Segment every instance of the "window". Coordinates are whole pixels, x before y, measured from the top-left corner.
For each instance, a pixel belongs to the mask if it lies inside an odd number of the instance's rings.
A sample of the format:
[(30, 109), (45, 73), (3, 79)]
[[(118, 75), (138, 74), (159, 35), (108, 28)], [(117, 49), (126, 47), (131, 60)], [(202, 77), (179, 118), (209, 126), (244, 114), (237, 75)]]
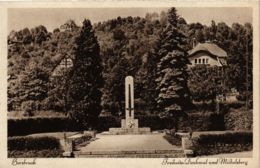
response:
[(205, 59), (203, 58), (202, 62), (203, 60), (203, 64), (205, 64)]
[(195, 64), (197, 64), (197, 59), (195, 59)]
[(206, 60), (206, 64), (208, 64), (208, 59), (209, 61), (208, 57)]
[(201, 64), (201, 59), (199, 59), (199, 64)]

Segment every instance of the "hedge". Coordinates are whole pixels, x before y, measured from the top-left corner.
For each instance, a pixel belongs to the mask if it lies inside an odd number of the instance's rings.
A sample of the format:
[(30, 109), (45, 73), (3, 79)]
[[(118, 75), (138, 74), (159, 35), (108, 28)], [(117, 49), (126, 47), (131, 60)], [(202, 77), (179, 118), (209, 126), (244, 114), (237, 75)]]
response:
[(59, 139), (52, 137), (8, 137), (8, 151), (19, 150), (19, 151), (26, 150), (48, 150), (48, 149), (52, 150), (57, 149), (61, 149)]
[(12, 119), (8, 119), (8, 136), (20, 136), (27, 135), (35, 133), (52, 132), (72, 131), (76, 131), (84, 129), (81, 125), (76, 123), (65, 117), (34, 117), (30, 118)]
[(89, 141), (92, 137), (93, 136), (87, 135), (83, 135), (82, 137), (78, 138), (77, 138), (73, 141), (75, 146), (78, 146)]
[(8, 157), (11, 158), (37, 158), (35, 157), (40, 158), (50, 158), (63, 157), (62, 154), (65, 151), (63, 151), (59, 149), (47, 149), (43, 150), (29, 150), (24, 151), (16, 150), (8, 151)]
[[(75, 122), (65, 117), (52, 117), (48, 118), (32, 117), (34, 118), (12, 119), (8, 119), (8, 136), (16, 136), (27, 135), (35, 133), (50, 132), (75, 131), (89, 130), (85, 128), (80, 124)], [(207, 114), (201, 113), (190, 113), (187, 118), (183, 118), (182, 121), (179, 121), (179, 128), (183, 130), (190, 129), (194, 131), (202, 131), (221, 130), (225, 130), (224, 118), (224, 114), (206, 113)], [(173, 128), (175, 121), (174, 119), (166, 118), (161, 118), (157, 116), (135, 116), (139, 121), (139, 127), (149, 127), (153, 130), (158, 130), (169, 129)], [(106, 117), (99, 117), (97, 124), (92, 128), (99, 132), (106, 131), (112, 127), (121, 127), (121, 118), (116, 117), (112, 116)]]
[(193, 131), (220, 131), (225, 130), (224, 115), (223, 113), (211, 113), (213, 112), (207, 113), (202, 113), (198, 112), (196, 113), (192, 113), (188, 115), (188, 119), (183, 121), (184, 123), (184, 127), (191, 127), (189, 128)]
[(253, 124), (253, 112), (254, 111), (250, 110), (249, 111), (244, 108), (239, 108), (241, 109), (232, 110), (228, 113), (226, 114), (224, 118), (225, 122), (225, 126), (227, 130), (252, 130)]
[(164, 138), (171, 144), (176, 146), (181, 147), (181, 136), (177, 134), (171, 135), (167, 134), (169, 135), (165, 135)]
[[(227, 113), (230, 109), (237, 109), (245, 106), (246, 104), (246, 102), (244, 101), (237, 101), (235, 102), (219, 102), (218, 104), (219, 108), (219, 112), (223, 113)], [(214, 103), (206, 103), (196, 102), (195, 105), (195, 110), (197, 111), (204, 112), (204, 113), (208, 111), (213, 112), (217, 112), (216, 109), (216, 102)]]
[[(182, 119), (179, 123), (179, 129), (185, 130), (190, 129), (194, 131), (202, 131), (221, 130), (225, 130), (224, 118), (224, 114), (208, 113), (192, 113), (187, 115), (187, 117)], [(150, 127), (152, 131), (153, 130), (158, 130), (169, 129), (173, 128), (175, 121), (176, 123), (175, 119), (167, 118), (161, 118), (158, 116), (135, 116), (139, 123), (139, 127)], [(118, 118), (111, 116), (107, 117), (100, 117), (96, 129), (99, 131), (107, 131), (109, 128), (114, 127), (120, 127), (121, 125), (121, 118)]]
[(193, 138), (193, 151), (194, 149), (196, 155), (209, 155), (223, 153), (230, 153), (244, 151), (248, 151), (252, 150), (253, 144), (253, 136), (252, 132), (232, 132), (234, 133), (226, 132), (228, 133), (218, 134), (205, 134), (201, 135), (197, 138)]

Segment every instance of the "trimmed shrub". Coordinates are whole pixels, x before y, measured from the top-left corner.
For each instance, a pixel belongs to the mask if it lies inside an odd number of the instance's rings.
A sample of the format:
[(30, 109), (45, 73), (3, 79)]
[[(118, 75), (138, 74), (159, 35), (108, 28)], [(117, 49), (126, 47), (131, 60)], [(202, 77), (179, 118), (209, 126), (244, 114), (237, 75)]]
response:
[(116, 117), (112, 116), (105, 116), (103, 117), (99, 117), (98, 122), (96, 125), (97, 126), (93, 129), (95, 129), (99, 132), (106, 131), (110, 128), (113, 127), (121, 127), (121, 118)]
[(139, 121), (140, 128), (141, 127), (150, 127), (152, 131), (153, 130), (158, 130), (169, 129), (173, 128), (174, 124), (173, 126), (175, 120), (170, 118), (161, 118), (158, 116), (136, 116), (136, 117)]
[(193, 145), (194, 143), (193, 150), (195, 151), (196, 155), (209, 155), (223, 153), (230, 153), (244, 151), (248, 151), (252, 150), (253, 142), (253, 136), (252, 132), (226, 132), (228, 133), (218, 134), (205, 134), (201, 135), (197, 138), (193, 139)]
[[(30, 118), (12, 119), (8, 119), (8, 136), (20, 136), (32, 134), (37, 133), (51, 132), (74, 131), (78, 131), (89, 130), (81, 124), (74, 121), (66, 117), (32, 117)], [(192, 131), (200, 131), (221, 130), (225, 129), (224, 119), (223, 114), (207, 113), (190, 113), (187, 118), (183, 118), (182, 120), (178, 122), (180, 130), (186, 130), (190, 127)], [(139, 127), (149, 127), (153, 130), (160, 130), (169, 129), (173, 128), (176, 121), (172, 118), (162, 118), (155, 116), (135, 116), (139, 121)], [(95, 127), (93, 129), (99, 132), (106, 131), (112, 127), (121, 127), (121, 118), (116, 117), (112, 116), (107, 116), (105, 117), (99, 117)]]
[(8, 136), (19, 136), (31, 134), (36, 133), (52, 132), (71, 131), (77, 131), (84, 130), (84, 127), (78, 123), (74, 122), (68, 118), (66, 117), (34, 117), (30, 118), (12, 119), (8, 119)]
[(225, 116), (221, 113), (208, 113), (196, 112), (198, 113), (194, 113), (188, 114), (188, 119), (183, 121), (184, 123), (184, 130), (188, 129), (189, 128), (193, 131), (216, 131), (225, 130), (224, 117)]
[(8, 140), (8, 150), (39, 150), (56, 149), (60, 149), (60, 144), (59, 139), (52, 137), (9, 137)]
[(220, 102), (218, 103), (219, 107), (219, 111), (216, 111), (217, 107), (216, 109), (216, 102), (214, 103), (202, 103), (196, 102), (195, 104), (196, 110), (194, 111), (201, 111), (202, 113), (206, 113), (211, 112), (209, 113), (216, 112), (227, 113), (229, 110), (233, 108), (233, 109), (237, 109), (242, 107), (246, 105), (245, 101), (237, 101), (235, 102)]
[(171, 135), (168, 134), (163, 137), (171, 144), (179, 147), (182, 145), (181, 142), (181, 136), (177, 134)]
[(43, 150), (34, 150), (22, 151), (16, 150), (8, 151), (8, 157), (11, 158), (36, 158), (34, 157), (41, 158), (47, 158), (62, 157), (63, 150), (57, 149), (47, 149)]
[(82, 137), (78, 138), (77, 138), (73, 141), (75, 146), (77, 146), (81, 144), (89, 141), (92, 137), (89, 135), (83, 135)]

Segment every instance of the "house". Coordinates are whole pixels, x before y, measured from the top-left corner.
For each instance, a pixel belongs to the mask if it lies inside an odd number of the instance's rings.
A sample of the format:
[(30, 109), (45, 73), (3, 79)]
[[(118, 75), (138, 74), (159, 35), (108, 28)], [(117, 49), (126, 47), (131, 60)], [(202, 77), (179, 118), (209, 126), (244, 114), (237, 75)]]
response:
[(227, 65), (227, 53), (217, 45), (211, 42), (207, 42), (203, 43), (198, 43), (192, 50), (188, 51), (189, 57), (191, 64), (190, 66), (192, 66), (204, 64), (211, 66), (219, 66), (221, 67)]
[(54, 69), (51, 76), (53, 77), (57, 76), (61, 76), (65, 74), (63, 73), (69, 68), (73, 67), (73, 61), (71, 57), (66, 57), (62, 59), (61, 58), (60, 62)]

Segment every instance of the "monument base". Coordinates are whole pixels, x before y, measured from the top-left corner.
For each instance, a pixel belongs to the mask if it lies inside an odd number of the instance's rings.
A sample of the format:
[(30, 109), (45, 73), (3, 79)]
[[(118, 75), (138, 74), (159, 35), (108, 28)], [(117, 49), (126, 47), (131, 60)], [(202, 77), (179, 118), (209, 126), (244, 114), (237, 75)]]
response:
[(138, 128), (139, 127), (138, 123), (138, 119), (122, 119), (121, 122), (121, 128)]
[(126, 119), (122, 119), (121, 122), (121, 128), (109, 128), (109, 133), (113, 135), (117, 135), (130, 134), (149, 134), (151, 131), (149, 127), (145, 127), (139, 128), (138, 123), (138, 119), (128, 118)]
[(109, 128), (109, 133), (113, 135), (117, 135), (132, 134), (147, 134), (151, 133), (151, 131), (149, 127), (144, 127), (140, 128)]

